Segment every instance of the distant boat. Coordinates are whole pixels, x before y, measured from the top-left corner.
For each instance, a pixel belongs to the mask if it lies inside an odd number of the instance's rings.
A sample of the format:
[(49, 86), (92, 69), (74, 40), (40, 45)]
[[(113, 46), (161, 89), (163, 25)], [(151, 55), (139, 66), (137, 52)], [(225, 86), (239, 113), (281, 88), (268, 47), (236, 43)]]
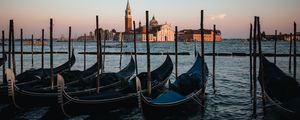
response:
[(25, 41), (26, 46), (27, 45), (32, 45), (30, 44), (37, 45), (43, 45), (41, 44), (47, 45), (49, 43), (45, 41), (44, 42), (40, 41), (32, 41), (34, 42), (30, 41)]

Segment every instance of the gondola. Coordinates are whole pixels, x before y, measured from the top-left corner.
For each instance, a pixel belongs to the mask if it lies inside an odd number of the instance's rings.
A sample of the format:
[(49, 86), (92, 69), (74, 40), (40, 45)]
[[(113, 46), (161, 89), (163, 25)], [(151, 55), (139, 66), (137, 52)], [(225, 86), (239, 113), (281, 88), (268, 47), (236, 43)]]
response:
[[(74, 97), (66, 92), (64, 88), (64, 81), (62, 77), (58, 76), (58, 101), (59, 107), (64, 114), (67, 115), (93, 114), (99, 114), (99, 112), (105, 112), (121, 108), (125, 108), (137, 106), (137, 93), (133, 88), (137, 85), (133, 84), (136, 78), (131, 79), (127, 84), (127, 86), (117, 87), (111, 87), (110, 89), (100, 90), (100, 92), (86, 95), (78, 97)], [(166, 59), (162, 65), (156, 69), (151, 72), (152, 80), (151, 78), (152, 88), (152, 92), (157, 92), (165, 87), (165, 83), (169, 80), (169, 76), (170, 76), (173, 70), (173, 63), (168, 55)], [(147, 80), (147, 73), (143, 72), (138, 75), (141, 79), (142, 83), (146, 84)], [(147, 92), (146, 87), (147, 86), (143, 86), (143, 93)]]
[[(184, 115), (188, 114), (188, 112), (192, 112), (192, 109), (201, 107), (200, 103), (200, 95), (204, 94), (203, 91), (206, 87), (206, 83), (208, 76), (208, 71), (206, 63), (202, 63), (202, 57), (198, 54), (194, 63), (192, 67), (185, 73), (180, 75), (175, 81), (175, 82), (170, 84), (168, 89), (161, 93), (158, 97), (154, 98), (150, 98), (141, 93), (139, 94), (140, 99), (141, 109), (145, 118), (160, 119), (167, 117), (179, 115), (185, 114)], [(202, 70), (201, 70), (203, 65), (204, 65), (205, 71), (204, 80), (202, 80)]]
[[(25, 82), (35, 80), (43, 80), (48, 78), (49, 80), (50, 74), (50, 68), (44, 69), (41, 68), (37, 69), (31, 69), (24, 72), (16, 76), (16, 80), (19, 82)], [(69, 70), (69, 68), (73, 66), (76, 60), (74, 53), (74, 50), (70, 59), (70, 60), (63, 64), (53, 69), (53, 73), (56, 74)]]
[[(48, 106), (57, 105), (57, 90), (55, 86), (53, 89), (50, 86), (49, 88), (50, 82), (46, 82), (48, 83), (34, 83), (34, 85), (29, 84), (23, 85), (13, 85), (14, 90), (10, 92), (14, 93), (12, 97), (13, 98), (14, 98), (12, 102), (17, 106), (15, 107), (20, 107), (24, 108), (36, 106)], [(84, 95), (90, 93), (92, 93), (96, 91), (96, 87), (95, 85), (97, 76), (95, 75), (86, 75), (89, 76), (94, 76), (92, 77), (88, 77), (80, 79), (70, 80), (69, 81), (67, 85), (66, 83), (66, 91), (72, 95), (77, 96)], [(101, 74), (100, 81), (105, 81), (107, 82), (102, 82), (102, 84), (107, 85), (112, 83), (116, 83), (113, 85), (122, 85), (121, 81), (125, 81), (129, 79), (134, 73), (135, 69), (135, 64), (133, 59), (132, 57), (130, 62), (125, 68), (120, 71), (116, 73), (107, 73)], [(96, 64), (90, 68), (92, 69), (87, 69), (87, 72), (91, 72), (91, 70), (96, 68), (97, 70), (97, 64)], [(38, 89), (31, 86), (34, 86), (39, 85)], [(44, 88), (39, 86), (44, 85)]]
[(288, 75), (278, 68), (275, 64), (270, 62), (263, 56), (261, 58), (261, 63), (259, 75), (259, 81), (262, 86), (264, 82), (264, 92), (265, 97), (269, 103), (271, 103), (277, 112), (279, 110), (281, 114), (282, 115), (287, 118), (296, 119), (300, 119), (300, 87), (298, 82), (292, 77)]
[(5, 63), (7, 59), (6, 54), (4, 54), (3, 58), (0, 58), (0, 68), (4, 63), (5, 65)]
[[(14, 81), (14, 85), (22, 85), (31, 84), (39, 82), (43, 82), (48, 80), (49, 82), (50, 74), (50, 69), (45, 69), (39, 68), (41, 69), (33, 70), (28, 70), (23, 73), (19, 74), (16, 78), (16, 81)], [(59, 72), (67, 71), (75, 62), (76, 61), (74, 53), (73, 52), (71, 59), (65, 63), (55, 68), (54, 69), (54, 74), (61, 73)], [(0, 100), (0, 104), (4, 104), (8, 103), (8, 84), (1, 84), (0, 87), (0, 95), (1, 99)], [(33, 87), (32, 85), (31, 87)]]

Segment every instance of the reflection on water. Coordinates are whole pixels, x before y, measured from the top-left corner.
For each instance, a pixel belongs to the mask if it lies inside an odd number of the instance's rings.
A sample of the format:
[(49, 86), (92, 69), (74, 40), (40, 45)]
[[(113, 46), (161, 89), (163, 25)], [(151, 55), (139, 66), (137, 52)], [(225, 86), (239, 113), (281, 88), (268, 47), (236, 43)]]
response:
[[(252, 104), (250, 100), (249, 85), (249, 57), (233, 57), (229, 56), (225, 57), (219, 56), (216, 59), (216, 85), (217, 93), (213, 94), (211, 78), (206, 89), (207, 94), (205, 102), (205, 111), (199, 111), (195, 114), (191, 116), (171, 116), (168, 119), (176, 118), (197, 120), (202, 118), (205, 119), (251, 119), (252, 109)], [(0, 108), (0, 115), (4, 117), (8, 117), (11, 119), (29, 119), (52, 118), (57, 115), (56, 111), (49, 107), (33, 108), (26, 110), (17, 111), (12, 114), (4, 114), (4, 111), (11, 111), (3, 105)], [(96, 116), (87, 115), (75, 116), (69, 119), (97, 119), (101, 118), (108, 119), (143, 119), (142, 113), (137, 109), (120, 109), (106, 113), (100, 113)], [(248, 51), (248, 41), (240, 41), (228, 40), (216, 44), (216, 52), (229, 53), (236, 52), (247, 53)], [(190, 52), (190, 55), (179, 56), (179, 74), (186, 72), (191, 66), (194, 60), (194, 43), (187, 44), (179, 43), (179, 52)], [(119, 70), (119, 55), (107, 55), (105, 62), (105, 72), (112, 72)], [(151, 43), (151, 52), (174, 52), (174, 43)], [(262, 107), (259, 83), (258, 86), (258, 109), (257, 111), (259, 119), (279, 119), (273, 111), (269, 112), (264, 116), (262, 111)], [(166, 56), (162, 55), (151, 56), (151, 69), (154, 69), (160, 65), (164, 60)], [(281, 69), (287, 73), (288, 69), (288, 57), (277, 57), (277, 64)], [(67, 59), (68, 54), (54, 54), (54, 66), (64, 63)], [(283, 53), (287, 54), (289, 51), (289, 43), (282, 41), (278, 43), (277, 53)], [(145, 66), (146, 58), (145, 54), (138, 56), (138, 66), (139, 72), (147, 71)], [(76, 63), (72, 69), (76, 69), (83, 70), (83, 54), (76, 54)], [(67, 42), (55, 42), (55, 51), (68, 51)], [(273, 53), (273, 42), (263, 42), (263, 53)], [(31, 66), (31, 55), (24, 55), (24, 69), (29, 69)], [(93, 65), (96, 61), (96, 55), (87, 55), (87, 67)], [(74, 42), (75, 53), (83, 51), (83, 42)], [(87, 51), (92, 52), (96, 50), (95, 42), (88, 42), (87, 47)], [(35, 61), (34, 67), (39, 69), (41, 62), (40, 55), (34, 55)], [(125, 43), (126, 47), (122, 51), (129, 52), (133, 51), (133, 43)], [(212, 73), (212, 56), (208, 56), (205, 58), (211, 73)], [(146, 48), (146, 43), (138, 43), (138, 52), (145, 52)], [(205, 43), (205, 52), (212, 53), (212, 43)], [(124, 55), (122, 62), (123, 67), (130, 61), (130, 55)], [(106, 52), (119, 52), (120, 48), (111, 48), (106, 48)], [(17, 55), (16, 57), (17, 63), (17, 71), (19, 74), (20, 65), (19, 61), (21, 56)], [(49, 68), (49, 55), (45, 55), (45, 66)], [(35, 46), (34, 51), (40, 51), (41, 46)], [(29, 51), (31, 50), (30, 46), (24, 46), (25, 51)], [(300, 65), (300, 59), (298, 57), (297, 66), (299, 71)], [(44, 51), (49, 51), (48, 45), (46, 46)], [(16, 51), (20, 50), (17, 42)], [(269, 60), (273, 61), (273, 57), (268, 57)], [(2, 79), (2, 72), (0, 72), (1, 81)], [(300, 76), (298, 73), (297, 77), (299, 81)], [(119, 43), (107, 43), (113, 45)], [(300, 53), (300, 49), (296, 49), (298, 53)], [(171, 55), (173, 62), (175, 57)], [(200, 43), (198, 43), (198, 48), (200, 48)], [(174, 82), (174, 73), (172, 79)], [(297, 46), (300, 46), (299, 41)]]

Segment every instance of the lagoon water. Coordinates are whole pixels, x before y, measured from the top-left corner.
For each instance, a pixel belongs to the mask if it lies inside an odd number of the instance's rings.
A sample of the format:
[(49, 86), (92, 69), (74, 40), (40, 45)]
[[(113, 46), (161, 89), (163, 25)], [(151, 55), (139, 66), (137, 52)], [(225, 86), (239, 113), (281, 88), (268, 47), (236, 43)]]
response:
[[(216, 58), (216, 94), (213, 95), (212, 82), (210, 78), (206, 90), (207, 94), (205, 100), (204, 111), (199, 110), (196, 114), (189, 116), (171, 116), (165, 119), (190, 119), (194, 120), (203, 119), (252, 119), (252, 104), (250, 99), (249, 70), (249, 57), (218, 56)], [(7, 105), (0, 105), (0, 119), (50, 119), (58, 114), (57, 112), (50, 107), (41, 107), (22, 110), (8, 111), (12, 114), (6, 115), (4, 110)], [(137, 109), (125, 110), (121, 109), (109, 112), (109, 114), (100, 114), (97, 116), (84, 115), (78, 116), (74, 116), (64, 119), (137, 119), (144, 119), (142, 113)], [(248, 53), (249, 49), (248, 45), (248, 41), (242, 40), (223, 40), (225, 41), (216, 43), (216, 53)], [(194, 59), (194, 43), (179, 43), (179, 52), (189, 52), (191, 55), (183, 55), (179, 56), (179, 75), (187, 71), (192, 66)], [(265, 115), (263, 114), (259, 82), (258, 85), (258, 96), (257, 119), (282, 119), (272, 110), (268, 110)], [(119, 55), (105, 55), (105, 72), (114, 72), (119, 70)], [(76, 57), (76, 62), (72, 69), (75, 70), (83, 70), (83, 54), (78, 54), (78, 52), (83, 52), (83, 42), (75, 42), (73, 46), (74, 46)], [(166, 43), (151, 43), (151, 52), (174, 52), (174, 43), (168, 42)], [(164, 60), (166, 56), (164, 55), (151, 55), (151, 69), (158, 67)], [(289, 42), (285, 41), (279, 41), (277, 45), (277, 53), (289, 54)], [(288, 74), (288, 57), (277, 57), (277, 65)], [(54, 67), (67, 61), (68, 54), (54, 54)], [(138, 55), (138, 68), (139, 72), (146, 71), (146, 55)], [(273, 53), (274, 51), (273, 47), (274, 43), (273, 41), (264, 41), (262, 49), (264, 53)], [(68, 42), (54, 42), (54, 51), (68, 51)], [(24, 56), (24, 69), (31, 69), (31, 55), (29, 54)], [(87, 52), (96, 52), (96, 42), (87, 42)], [(96, 62), (96, 55), (87, 55), (87, 68)], [(34, 55), (34, 68), (40, 68), (41, 64), (41, 55)], [(125, 52), (133, 52), (133, 45), (132, 41), (127, 43), (123, 43), (127, 46), (122, 50)], [(205, 42), (205, 53), (212, 53), (212, 43), (208, 42)], [(208, 65), (211, 74), (212, 72), (212, 56), (206, 56), (205, 59)], [(138, 52), (146, 52), (146, 43), (138, 43)], [(123, 68), (130, 60), (130, 55), (123, 55), (122, 64)], [(20, 57), (17, 53), (16, 57), (17, 63), (17, 73), (20, 73)], [(106, 52), (119, 52), (121, 48), (106, 48)], [(49, 55), (45, 55), (45, 67), (49, 67)], [(30, 52), (32, 46), (24, 46), (24, 51)], [(297, 68), (300, 72), (300, 59), (298, 56), (297, 63)], [(41, 51), (41, 46), (34, 46), (34, 51)], [(16, 51), (19, 51), (19, 44), (17, 41), (16, 46)], [(49, 45), (46, 44), (45, 51), (49, 51)], [(0, 81), (2, 81), (2, 69), (1, 67), (0, 77)], [(120, 43), (106, 43), (109, 45), (115, 45)], [(300, 75), (298, 71), (297, 77), (299, 82)], [(200, 43), (198, 43), (197, 47), (200, 51)], [(297, 51), (298, 55), (300, 52), (300, 48), (298, 47)], [(273, 57), (268, 57), (269, 60), (273, 61)], [(174, 73), (171, 78), (174, 82)], [(174, 56), (171, 56), (173, 61), (175, 61)], [(300, 47), (300, 41), (296, 44)]]

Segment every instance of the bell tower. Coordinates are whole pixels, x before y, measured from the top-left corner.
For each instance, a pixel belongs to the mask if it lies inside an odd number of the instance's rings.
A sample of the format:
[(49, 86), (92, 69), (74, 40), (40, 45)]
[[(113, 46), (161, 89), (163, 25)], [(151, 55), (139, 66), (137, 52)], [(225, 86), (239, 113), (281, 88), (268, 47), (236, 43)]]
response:
[(127, 6), (125, 12), (125, 33), (129, 33), (132, 29), (132, 18), (130, 5), (129, 0), (127, 0)]

